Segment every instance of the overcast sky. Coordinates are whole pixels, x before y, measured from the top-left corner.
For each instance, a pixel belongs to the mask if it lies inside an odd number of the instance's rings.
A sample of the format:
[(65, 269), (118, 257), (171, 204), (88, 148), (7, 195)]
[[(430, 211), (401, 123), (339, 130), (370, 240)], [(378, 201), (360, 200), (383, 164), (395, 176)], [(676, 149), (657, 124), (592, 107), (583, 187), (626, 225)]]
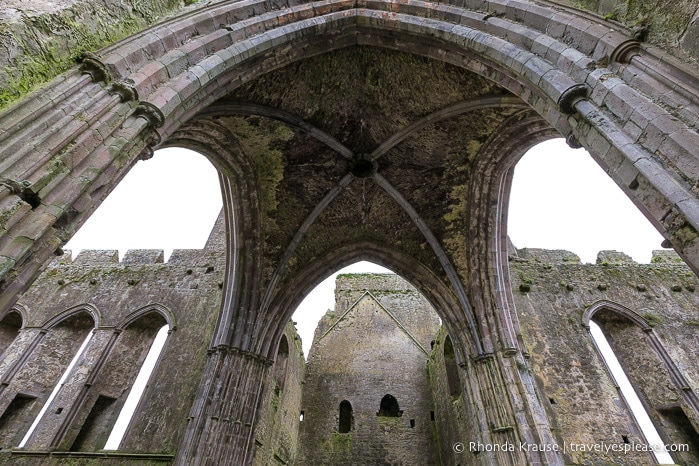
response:
[[(584, 262), (594, 262), (600, 250), (611, 249), (625, 252), (639, 262), (649, 263), (652, 249), (660, 249), (661, 237), (619, 189), (582, 149), (571, 150), (562, 139), (547, 141), (531, 150), (517, 165), (512, 189), (508, 228), (510, 237), (517, 248), (532, 247), (569, 250), (579, 255)], [(81, 249), (118, 249), (122, 258), (127, 249), (164, 249), (167, 260), (173, 248), (202, 248), (221, 209), (221, 196), (215, 169), (203, 156), (180, 149), (165, 149), (157, 152), (153, 159), (138, 163), (83, 227), (65, 247), (75, 254)], [(333, 307), (334, 274), (307, 297), (294, 315), (307, 355), (316, 323), (325, 311)], [(343, 272), (389, 272), (379, 266), (365, 262), (353, 265)]]

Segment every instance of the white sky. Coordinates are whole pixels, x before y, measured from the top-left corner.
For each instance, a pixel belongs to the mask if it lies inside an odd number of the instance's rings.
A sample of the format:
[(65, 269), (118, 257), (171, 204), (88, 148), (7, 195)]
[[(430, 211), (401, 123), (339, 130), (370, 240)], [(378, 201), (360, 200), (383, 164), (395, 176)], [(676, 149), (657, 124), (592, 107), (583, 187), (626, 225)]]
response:
[[(595, 262), (599, 250), (611, 249), (625, 252), (639, 262), (649, 263), (652, 249), (659, 249), (662, 238), (621, 191), (583, 149), (571, 150), (561, 138), (538, 145), (522, 158), (516, 167), (511, 196), (508, 228), (510, 237), (517, 248), (530, 247), (568, 250), (579, 255), (584, 262)], [(152, 159), (138, 163), (66, 246), (75, 256), (80, 249), (118, 249), (122, 258), (127, 249), (165, 249), (166, 261), (173, 249), (202, 248), (222, 207), (220, 190), (215, 169), (202, 155), (180, 149), (159, 150)], [(294, 316), (307, 355), (317, 321), (333, 305), (334, 275), (326, 280), (303, 301)], [(342, 272), (388, 272), (380, 266), (364, 262), (351, 266)]]

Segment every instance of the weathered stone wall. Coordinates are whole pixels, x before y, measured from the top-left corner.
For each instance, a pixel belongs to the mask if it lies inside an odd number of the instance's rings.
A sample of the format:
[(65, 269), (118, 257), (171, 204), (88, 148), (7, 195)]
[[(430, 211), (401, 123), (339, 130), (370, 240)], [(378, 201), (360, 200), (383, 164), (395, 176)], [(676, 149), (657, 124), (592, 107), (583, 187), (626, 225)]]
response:
[(253, 463), (256, 466), (267, 466), (275, 464), (295, 464), (298, 447), (299, 422), (301, 409), (301, 396), (304, 377), (305, 363), (301, 341), (292, 322), (287, 325), (274, 365), (270, 369), (266, 382), (265, 397), (263, 402), (259, 420), (255, 430), (255, 455)]
[[(336, 308), (325, 315), (317, 328), (306, 371), (302, 408), (304, 416), (300, 431), (299, 464), (390, 464), (394, 465), (439, 464), (439, 454), (436, 447), (430, 413), (433, 409), (426, 372), (427, 351), (438, 326), (438, 319), (425, 300), (403, 280), (393, 275), (351, 275), (338, 277), (336, 292)], [(377, 416), (384, 395), (393, 395), (402, 414), (398, 417)], [(339, 431), (339, 408), (344, 399), (352, 406), (351, 426), (346, 434)]]
[[(543, 401), (559, 444), (609, 445), (640, 441), (638, 433), (594, 345), (587, 329), (582, 325), (584, 313), (593, 306), (604, 303), (592, 320), (598, 322), (608, 336), (611, 344), (665, 441), (669, 443), (686, 443), (696, 436), (698, 422), (694, 414), (670, 379), (669, 374), (656, 352), (650, 346), (650, 335), (628, 319), (609, 309), (615, 303), (631, 310), (653, 326), (652, 330), (688, 383), (686, 390), (696, 393), (698, 376), (695, 360), (698, 337), (699, 297), (695, 291), (699, 280), (674, 254), (657, 253), (650, 265), (635, 263), (620, 253), (600, 253), (597, 265), (581, 264), (574, 254), (563, 251), (522, 250), (510, 263), (514, 297), (531, 367), (544, 397)], [(613, 461), (617, 464), (650, 464), (650, 458), (645, 453), (589, 454), (569, 451), (568, 460), (576, 463)], [(692, 453), (674, 458), (677, 462), (696, 461), (696, 445), (690, 445)]]
[[(6, 0), (0, 7), (0, 109), (44, 84), (77, 63), (84, 52), (94, 52), (180, 11), (188, 5), (196, 4), (198, 0), (130, 0), (126, 1), (104, 0), (97, 1), (63, 0), (52, 2), (17, 0)], [(693, 66), (697, 66), (699, 51), (699, 9), (693, 0), (672, 1), (668, 0), (641, 1), (599, 0), (585, 0), (579, 1), (559, 0), (551, 2), (582, 10), (583, 14), (594, 13), (608, 20), (611, 28), (622, 25), (638, 33), (640, 38)]]
[[(465, 444), (468, 451), (468, 442), (479, 439), (479, 435), (471, 401), (464, 395), (463, 382), (461, 378), (462, 369), (458, 367), (456, 361), (452, 364), (447, 362), (449, 350), (445, 353), (445, 346), (449, 337), (443, 326), (436, 335), (430, 356), (428, 368), (434, 404), (434, 412), (442, 465), (469, 464), (462, 461), (464, 453), (454, 452), (454, 445), (461, 443)], [(448, 380), (452, 376), (452, 383)]]
[[(198, 0), (130, 0), (126, 1), (106, 0), (93, 1), (79, 0), (63, 0), (52, 2), (37, 0), (6, 0), (0, 7), (0, 109), (44, 84), (76, 63), (83, 52), (94, 52), (182, 10), (188, 5), (196, 4)], [(690, 65), (696, 66), (699, 53), (699, 8), (694, 0), (656, 0), (650, 1), (632, 0), (560, 0), (549, 2), (581, 10), (582, 14), (594, 13), (608, 20), (611, 28), (626, 27), (642, 39)]]
[[(1, 443), (3, 451), (16, 446), (87, 334), (93, 332), (91, 343), (27, 445), (26, 451), (55, 449), (53, 456), (8, 452), (0, 455), (0, 461), (23, 465), (56, 464), (69, 460), (107, 464), (168, 464), (178, 448), (198, 386), (219, 305), (223, 265), (221, 221), (204, 251), (176, 251), (165, 265), (160, 251), (132, 251), (119, 263), (112, 251), (85, 251), (72, 262), (67, 255), (56, 260), (22, 298), (14, 315), (8, 318), (6, 339), (17, 333), (0, 360)], [(292, 323), (288, 324), (279, 346), (275, 363), (268, 368), (255, 433), (255, 464), (481, 464), (467, 443), (478, 438), (477, 409), (467, 395), (461, 364), (471, 364), (456, 354), (434, 311), (417, 291), (396, 275), (340, 275), (336, 290), (336, 307), (319, 322), (305, 374), (301, 342)], [(515, 301), (530, 366), (520, 369), (533, 372), (558, 445), (609, 445), (640, 441), (640, 436), (583, 323), (585, 312), (604, 302), (624, 305), (653, 327), (646, 330), (604, 305), (591, 318), (600, 324), (666, 443), (688, 443), (692, 451), (674, 456), (678, 464), (696, 463), (698, 421), (652, 346), (650, 336), (654, 334), (687, 382), (684, 391), (697, 392), (699, 373), (694, 356), (699, 343), (698, 280), (673, 253), (656, 252), (650, 265), (637, 264), (621, 253), (602, 252), (596, 265), (582, 264), (574, 254), (565, 251), (511, 250), (511, 274)], [(120, 450), (104, 457), (98, 453), (156, 331), (166, 320), (165, 314), (147, 313), (126, 326), (125, 318), (150, 305), (170, 314), (175, 326)], [(647, 453), (584, 453), (567, 451), (566, 461), (573, 463), (651, 464)], [(399, 417), (377, 416), (382, 396), (393, 394), (403, 414)], [(339, 404), (345, 399), (353, 406), (350, 432), (339, 433)], [(19, 312), (26, 316), (23, 329), (16, 333)], [(55, 318), (70, 309), (78, 310), (62, 320)], [(457, 442), (465, 444), (465, 452), (453, 451)], [(120, 453), (138, 453), (126, 460)]]
[(0, 108), (45, 83), (75, 64), (83, 52), (94, 52), (143, 29), (195, 0), (89, 0), (61, 0), (49, 2), (38, 0), (4, 0), (0, 6)]
[[(86, 460), (97, 461), (93, 452), (101, 449), (158, 329), (167, 323), (172, 328), (147, 388), (119, 449), (99, 461), (105, 464), (122, 461), (121, 453), (139, 453), (129, 464), (148, 464), (161, 461), (170, 462), (182, 439), (190, 408), (196, 394), (220, 304), (225, 257), (221, 253), (221, 221), (206, 250), (175, 250), (167, 263), (163, 263), (163, 251), (131, 251), (118, 263), (116, 251), (84, 251), (71, 262), (69, 253), (57, 259), (18, 302), (27, 317), (24, 327), (3, 355), (0, 365), (3, 386), (0, 395), (2, 412), (16, 399), (9, 414), (13, 428), (1, 435), (3, 452), (16, 447), (87, 334), (93, 332), (91, 341), (25, 447), (27, 451), (55, 450), (53, 456), (27, 456), (18, 451), (0, 458), (13, 464), (57, 464), (61, 462), (61, 451), (82, 451)], [(51, 328), (50, 321), (70, 309), (80, 310)]]
[(617, 24), (621, 24), (631, 29), (633, 33), (638, 34), (640, 39), (696, 67), (699, 54), (699, 6), (695, 0), (561, 0), (559, 3), (595, 13), (608, 20), (612, 28)]

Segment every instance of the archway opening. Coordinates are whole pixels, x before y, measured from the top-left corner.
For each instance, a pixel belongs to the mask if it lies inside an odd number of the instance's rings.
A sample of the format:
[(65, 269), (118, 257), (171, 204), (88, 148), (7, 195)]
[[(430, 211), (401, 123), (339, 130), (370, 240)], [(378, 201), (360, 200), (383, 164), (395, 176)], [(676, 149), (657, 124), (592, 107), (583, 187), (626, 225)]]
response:
[(275, 358), (274, 365), (275, 391), (278, 393), (282, 392), (284, 388), (286, 379), (287, 367), (289, 355), (289, 344), (286, 335), (282, 335), (277, 352), (277, 357)]
[(217, 171), (205, 157), (191, 150), (179, 148), (165, 148), (155, 152), (152, 159), (137, 163), (64, 247), (75, 253), (83, 249), (118, 249), (122, 258), (128, 249), (164, 249), (164, 260), (168, 259), (173, 249), (202, 249), (222, 208), (222, 200)]
[(660, 249), (663, 238), (622, 191), (584, 149), (570, 149), (563, 139), (553, 139), (536, 145), (521, 158), (515, 167), (508, 209), (508, 235), (517, 248), (536, 248), (566, 250), (577, 254), (583, 262), (595, 263), (599, 250), (615, 250), (624, 252), (637, 262), (650, 263), (652, 249)]
[(380, 401), (379, 411), (377, 412), (377, 416), (384, 417), (400, 417), (403, 413), (400, 409), (397, 399), (393, 395), (387, 394)]
[(345, 267), (330, 275), (317, 285), (304, 299), (297, 307), (291, 319), (296, 323), (298, 333), (301, 338), (303, 351), (306, 358), (308, 358), (313, 341), (315, 331), (320, 320), (326, 312), (334, 308), (335, 304), (335, 284), (337, 276), (341, 274), (355, 273), (359, 274), (374, 273), (393, 273), (391, 270), (374, 263), (366, 261), (361, 261), (346, 267)]
[(139, 369), (121, 409), (115, 421), (103, 448), (106, 450), (118, 450), (132, 420), (146, 391), (149, 382), (156, 368), (167, 339), (169, 332), (169, 326), (165, 324), (160, 326), (152, 339), (141, 340), (141, 346), (147, 347), (150, 340), (150, 346), (145, 357), (142, 361)]
[(447, 376), (447, 380), (449, 392), (452, 397), (459, 397), (462, 392), (461, 384), (458, 371), (458, 366), (456, 361), (456, 357), (453, 345), (450, 337), (447, 334), (444, 344), (444, 360)]
[[(46, 378), (43, 395), (39, 398), (44, 404), (20, 442), (17, 448), (23, 448), (32, 442), (32, 435), (40, 427), (41, 423), (52, 407), (52, 403), (56, 398), (91, 342), (95, 325), (92, 315), (84, 311), (79, 311), (71, 314), (67, 317), (48, 329), (47, 335), (36, 348), (30, 357), (42, 367), (49, 368), (51, 373)], [(23, 371), (12, 381), (19, 386), (25, 386), (26, 377), (34, 379), (34, 374), (30, 372), (37, 366), (30, 364), (25, 365), (29, 370)], [(61, 414), (62, 406), (53, 411), (57, 414)], [(27, 409), (35, 403), (28, 403)], [(55, 348), (60, 348), (64, 351), (56, 351)], [(27, 376), (22, 377), (25, 371)], [(55, 383), (51, 384), (52, 379)]]
[(17, 336), (23, 324), (23, 319), (19, 312), (13, 310), (7, 313), (4, 318), (0, 322), (0, 357), (4, 352), (10, 346)]

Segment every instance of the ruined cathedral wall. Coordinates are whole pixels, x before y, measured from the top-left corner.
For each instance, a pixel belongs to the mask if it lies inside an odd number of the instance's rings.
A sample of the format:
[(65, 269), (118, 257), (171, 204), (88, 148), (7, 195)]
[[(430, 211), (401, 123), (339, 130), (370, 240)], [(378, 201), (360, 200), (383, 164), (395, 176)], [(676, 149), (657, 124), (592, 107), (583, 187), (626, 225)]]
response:
[[(472, 464), (463, 459), (463, 453), (455, 452), (454, 445), (461, 443), (465, 444), (468, 451), (468, 443), (479, 439), (475, 412), (470, 399), (464, 395), (464, 379), (465, 373), (462, 368), (452, 365), (448, 370), (445, 355), (445, 345), (448, 334), (443, 326), (435, 337), (428, 364), (428, 370), (434, 405), (433, 409), (436, 435), (440, 451), (441, 460), (443, 465), (462, 464)], [(452, 372), (451, 387), (448, 371)], [(475, 463), (476, 458), (467, 458)]]
[[(431, 416), (432, 402), (426, 366), (429, 343), (438, 329), (439, 321), (433, 310), (425, 314), (424, 300), (401, 279), (393, 275), (361, 275), (339, 275), (336, 290), (336, 307), (321, 318), (307, 362), (302, 407), (304, 418), (300, 428), (299, 464), (392, 464), (396, 465), (439, 464)], [(382, 400), (387, 395), (394, 397), (401, 412), (398, 416), (379, 416)], [(343, 432), (341, 408), (344, 401), (351, 405), (351, 419), (346, 417), (348, 432)]]
[[(118, 463), (120, 453), (138, 453), (131, 464), (147, 464), (172, 458), (181, 443), (192, 403), (197, 393), (206, 356), (219, 310), (226, 257), (211, 250), (175, 250), (168, 262), (163, 264), (163, 251), (129, 251), (120, 263), (116, 251), (84, 251), (71, 262), (69, 253), (55, 260), (20, 299), (14, 309), (25, 316), (24, 326), (0, 358), (0, 377), (6, 385), (0, 394), (3, 452), (0, 460), (18, 464), (59, 464), (61, 454), (27, 456), (17, 451), (12, 453), (52, 391), (57, 379), (88, 333), (93, 335), (77, 364), (25, 447), (29, 451), (79, 451), (86, 459), (104, 464)], [(109, 455), (90, 456), (93, 451), (101, 450), (157, 331), (166, 324), (171, 328), (158, 362), (119, 449)], [(59, 332), (72, 332), (73, 339), (55, 340)], [(72, 312), (78, 317), (63, 318)], [(28, 398), (29, 402), (11, 403)]]
[[(698, 419), (682, 394), (699, 390), (695, 348), (699, 347), (699, 297), (697, 277), (672, 253), (658, 252), (650, 264), (638, 264), (622, 254), (601, 252), (596, 265), (581, 264), (575, 255), (562, 251), (521, 250), (517, 257), (511, 257), (510, 270), (517, 313), (528, 355), (529, 367), (521, 370), (531, 371), (543, 396), (542, 400), (558, 443), (589, 445), (639, 443), (641, 438), (583, 323), (585, 311), (599, 309), (591, 319), (599, 323), (650, 416), (666, 443), (689, 443), (693, 453), (675, 458), (677, 462), (696, 461)], [(569, 460), (578, 463), (585, 461), (614, 461), (631, 465), (633, 461), (650, 462), (645, 453), (612, 454), (569, 452)], [(686, 387), (679, 387), (673, 383), (661, 357), (653, 347), (654, 337), (685, 379)], [(650, 326), (646, 330), (623, 315), (626, 308)]]
[(258, 423), (255, 430), (255, 455), (252, 465), (259, 466), (267, 466), (275, 464), (295, 464), (298, 448), (298, 438), (305, 364), (301, 340), (296, 331), (294, 323), (290, 321), (287, 325), (274, 362), (270, 369), (265, 382), (264, 397)]
[(677, 58), (690, 65), (696, 70), (698, 64), (697, 59), (699, 55), (699, 7), (695, 0), (560, 0), (551, 3), (558, 3), (580, 9), (584, 13), (592, 13), (606, 20), (612, 30), (619, 25), (625, 26), (643, 42), (662, 50), (661, 55), (668, 54)]

